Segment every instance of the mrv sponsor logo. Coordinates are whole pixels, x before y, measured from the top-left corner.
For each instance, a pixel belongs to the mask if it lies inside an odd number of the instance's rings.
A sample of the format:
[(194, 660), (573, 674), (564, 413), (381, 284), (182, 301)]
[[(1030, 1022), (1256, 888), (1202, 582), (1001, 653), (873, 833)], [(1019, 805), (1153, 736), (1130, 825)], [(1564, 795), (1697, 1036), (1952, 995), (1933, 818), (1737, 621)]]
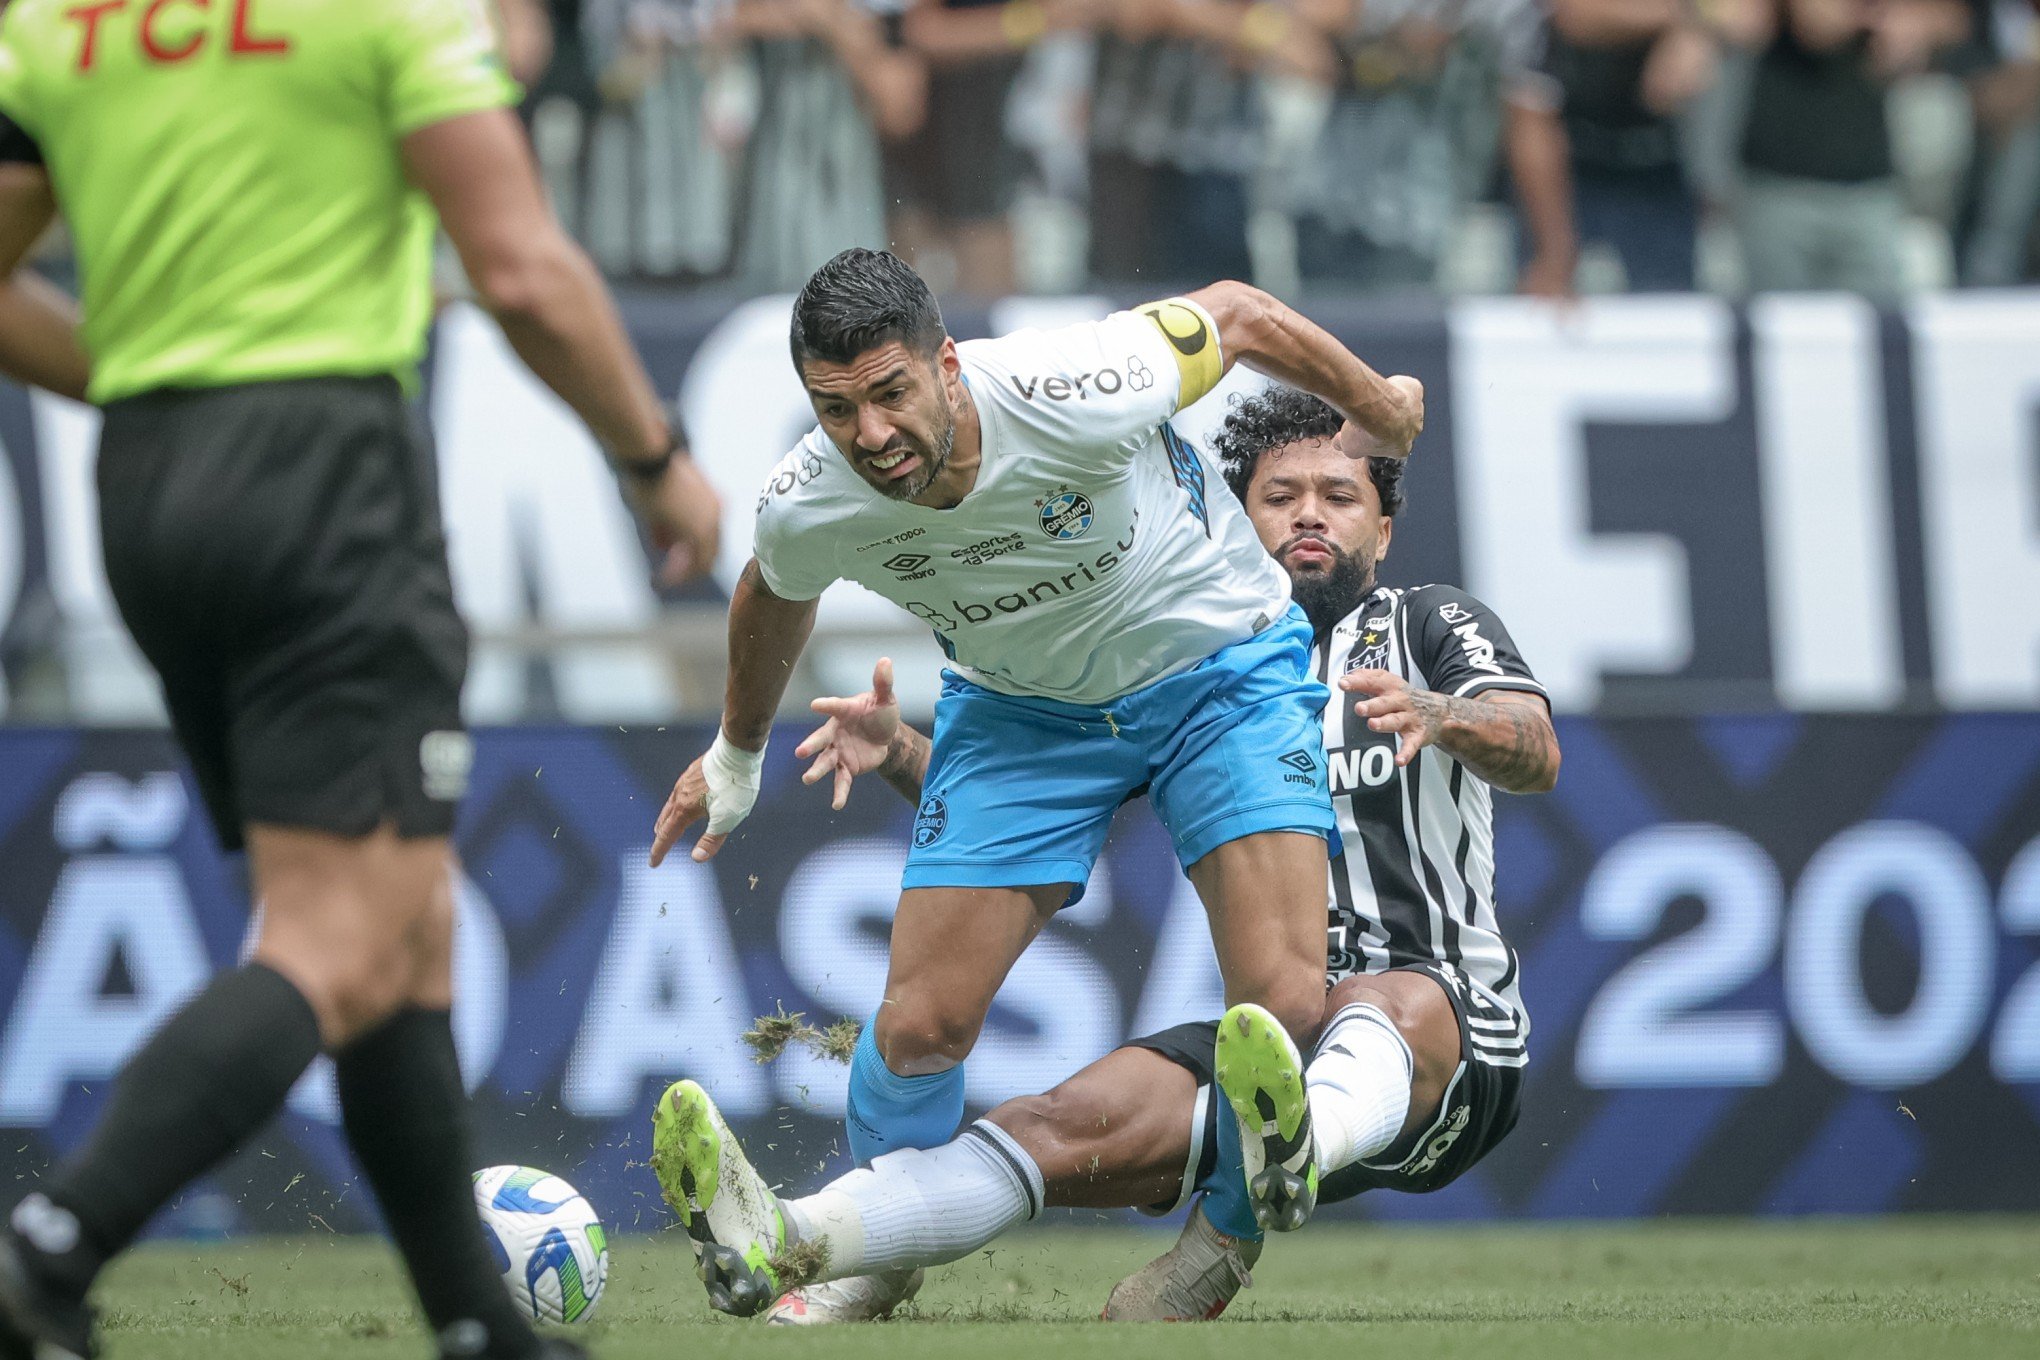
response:
[(920, 601), (906, 601), (903, 606), (941, 633), (953, 632), (963, 623), (984, 623), (998, 616), (1016, 614), (1038, 604), (1080, 592), (1117, 571), (1137, 541), (1139, 514), (1137, 510), (1126, 537), (1074, 569), (991, 598), (966, 601), (956, 597), (942, 606)]

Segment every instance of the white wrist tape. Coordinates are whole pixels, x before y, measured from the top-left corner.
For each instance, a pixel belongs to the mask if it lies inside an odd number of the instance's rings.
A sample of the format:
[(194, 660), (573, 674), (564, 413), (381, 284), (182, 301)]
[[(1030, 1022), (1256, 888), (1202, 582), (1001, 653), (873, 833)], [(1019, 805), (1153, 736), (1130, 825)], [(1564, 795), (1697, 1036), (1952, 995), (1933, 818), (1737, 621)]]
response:
[(720, 730), (704, 758), (702, 768), (707, 787), (708, 833), (720, 835), (732, 830), (748, 816), (754, 806), (760, 790), (764, 751), (751, 752), (729, 743)]

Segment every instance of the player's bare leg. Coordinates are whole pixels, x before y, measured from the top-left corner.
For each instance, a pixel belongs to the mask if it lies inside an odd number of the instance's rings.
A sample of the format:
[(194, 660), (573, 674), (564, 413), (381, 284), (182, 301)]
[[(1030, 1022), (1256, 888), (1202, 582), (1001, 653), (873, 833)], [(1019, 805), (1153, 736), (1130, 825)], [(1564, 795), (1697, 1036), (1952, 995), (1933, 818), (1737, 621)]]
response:
[[(886, 991), (853, 1056), (846, 1115), (851, 1152), (861, 1165), (887, 1154), (948, 1143), (961, 1121), (964, 1101), (963, 1061), (974, 1046), (992, 1000), (1016, 960), (1069, 895), (1068, 884), (1030, 888), (919, 888), (904, 890), (894, 921)], [(796, 1291), (771, 1310), (770, 1322), (804, 1324), (885, 1316), (919, 1286), (918, 1274), (900, 1271)]]
[(1303, 1060), (1324, 1016), (1324, 905), (1327, 862), (1325, 840), (1305, 833), (1267, 832), (1223, 843), (1190, 867), (1189, 875), (1205, 904), (1231, 1010), (1219, 1030), (1219, 1080), (1240, 1121), (1243, 1159), (1256, 1218), (1266, 1226), (1300, 1227), (1314, 1207), (1317, 1174), (1309, 1105), (1303, 1088)]
[(1009, 1133), (1034, 1161), (1044, 1179), (1047, 1205), (1061, 1207), (1120, 1208), (1171, 1203), (1182, 1193), (1198, 1084), (1190, 1071), (1147, 1049), (1121, 1048), (1094, 1062), (1048, 1092), (1009, 1101), (992, 1110), (986, 1119)]
[[(257, 825), (247, 831), (251, 879), (262, 906), (261, 924), (252, 957), (291, 981), (314, 1009), (325, 1048), (339, 1051), (394, 1013), (434, 981), (440, 953), (451, 959), (450, 844), (443, 838), (401, 838), (387, 826), (359, 839), (294, 828)], [(441, 1002), (450, 1001), (450, 983), (440, 983)]]
[(1070, 884), (1028, 888), (920, 888), (903, 890), (894, 919), (884, 1000), (874, 1018), (873, 1038), (890, 1069), (903, 1077), (944, 1072), (960, 1064), (975, 1044), (991, 1002), (1015, 961), (1069, 897)]
[[(1195, 1173), (1193, 1131), (1198, 1119), (1197, 1080), (1187, 1069), (1151, 1050), (1128, 1047), (1113, 1052), (1044, 1095), (1020, 1098), (996, 1109), (987, 1117), (1009, 1131), (1041, 1168), (1047, 1185), (1047, 1203), (1058, 1206), (1117, 1208), (1172, 1204)], [(1194, 1207), (1184, 1233), (1169, 1251), (1115, 1286), (1102, 1311), (1106, 1320), (1202, 1320), (1218, 1316), (1240, 1289), (1251, 1283), (1250, 1271), (1260, 1255), (1260, 1242), (1223, 1235)]]
[(1187, 873), (1206, 909), (1228, 1004), (1253, 1003), (1266, 1009), (1300, 1047), (1309, 1047), (1323, 1018), (1325, 959), (1325, 906), (1328, 869), (1326, 842), (1322, 837), (1302, 832), (1277, 831), (1250, 835), (1219, 845), (1190, 867)]

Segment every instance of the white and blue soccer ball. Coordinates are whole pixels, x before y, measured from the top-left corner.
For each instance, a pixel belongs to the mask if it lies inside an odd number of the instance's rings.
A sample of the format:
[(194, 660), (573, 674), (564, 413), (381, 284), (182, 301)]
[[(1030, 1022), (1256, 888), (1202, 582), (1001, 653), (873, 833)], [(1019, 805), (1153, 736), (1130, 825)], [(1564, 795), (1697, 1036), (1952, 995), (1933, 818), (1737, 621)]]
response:
[(603, 1291), (610, 1262), (605, 1229), (591, 1204), (565, 1180), (540, 1169), (517, 1166), (496, 1166), (474, 1173), (475, 1197), (485, 1236), (511, 1296), (534, 1320), (561, 1323), (583, 1322), (593, 1314)]

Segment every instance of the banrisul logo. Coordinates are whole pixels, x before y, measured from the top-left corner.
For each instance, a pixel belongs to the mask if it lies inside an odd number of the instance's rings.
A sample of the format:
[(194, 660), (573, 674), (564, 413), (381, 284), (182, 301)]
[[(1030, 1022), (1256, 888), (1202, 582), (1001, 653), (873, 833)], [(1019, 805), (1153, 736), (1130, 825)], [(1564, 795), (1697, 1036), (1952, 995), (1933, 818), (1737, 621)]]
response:
[(1062, 541), (1074, 540), (1086, 533), (1094, 521), (1095, 516), (1093, 504), (1083, 493), (1061, 486), (1054, 493), (1036, 502), (1039, 509), (1041, 526), (1050, 537)]

